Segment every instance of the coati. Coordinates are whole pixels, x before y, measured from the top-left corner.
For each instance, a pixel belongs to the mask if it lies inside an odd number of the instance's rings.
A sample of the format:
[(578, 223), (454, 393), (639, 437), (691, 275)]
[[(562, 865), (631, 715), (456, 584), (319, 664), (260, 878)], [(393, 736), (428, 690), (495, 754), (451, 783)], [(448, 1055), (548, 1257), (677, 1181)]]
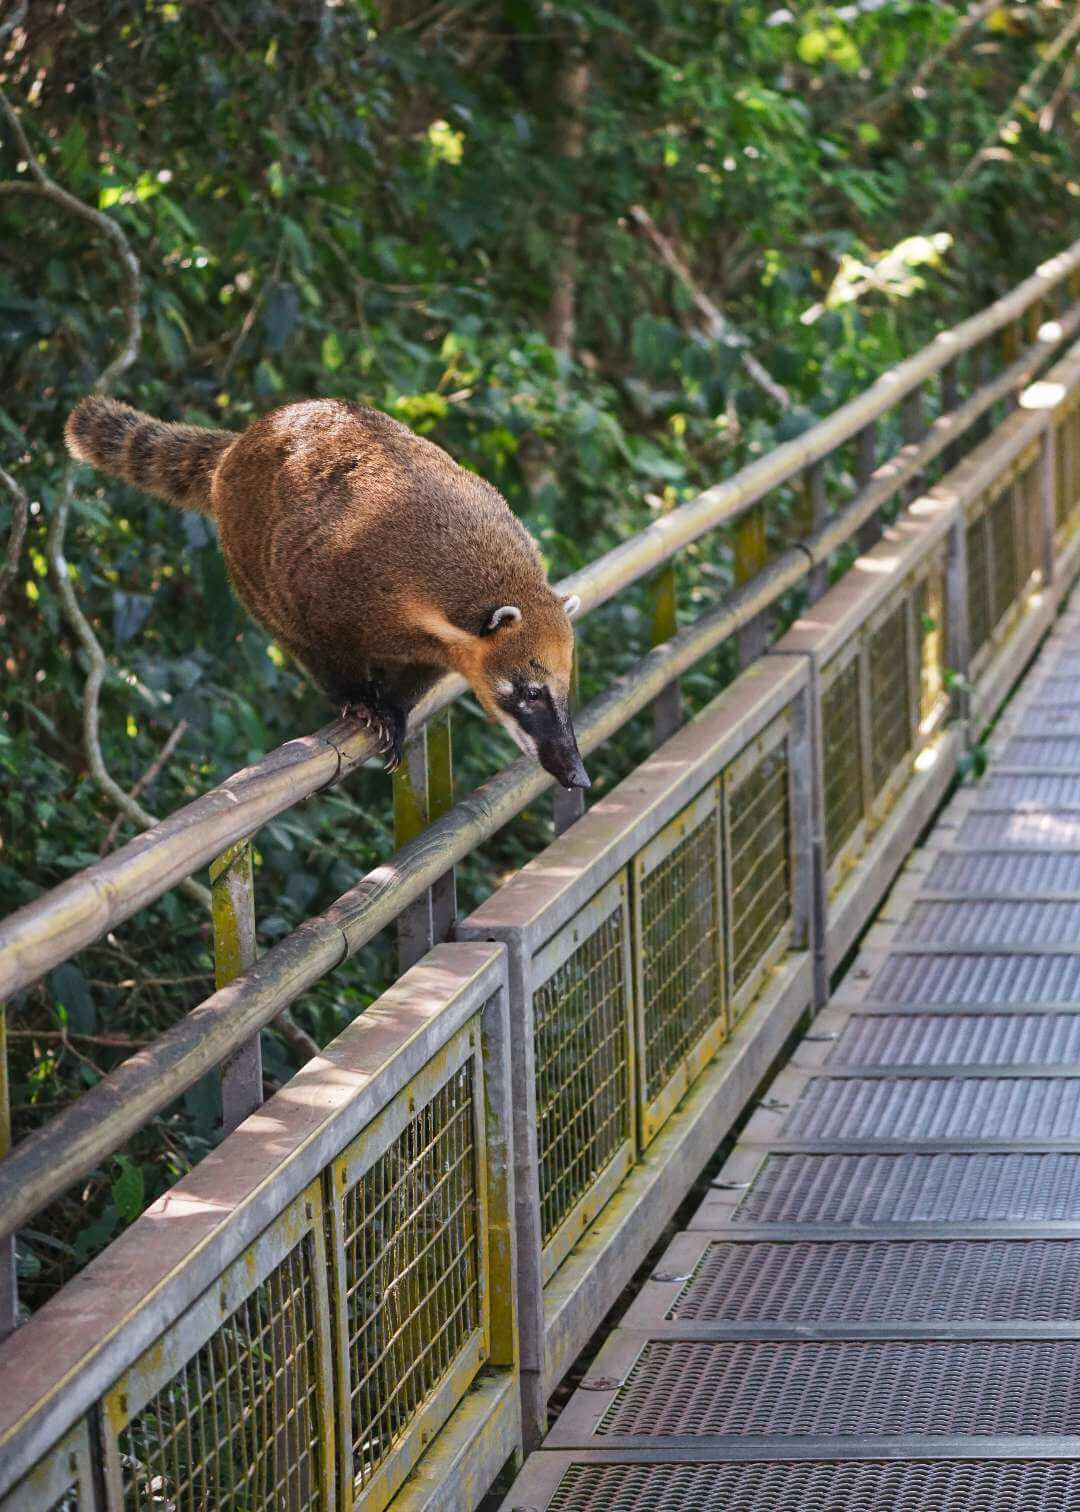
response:
[(71, 454), (179, 506), (213, 516), (232, 583), (247, 610), (305, 669), (341, 711), (373, 729), (391, 771), (401, 759), (407, 709), (447, 669), (466, 677), (485, 711), (567, 788), (591, 786), (577, 747), (568, 705), (577, 597), (560, 597), (547, 583), (536, 543), (495, 488), (455, 463), (445, 451), (380, 411), (329, 398), (285, 405), (236, 433), (159, 421), (111, 398), (91, 395), (68, 418), (65, 435)]

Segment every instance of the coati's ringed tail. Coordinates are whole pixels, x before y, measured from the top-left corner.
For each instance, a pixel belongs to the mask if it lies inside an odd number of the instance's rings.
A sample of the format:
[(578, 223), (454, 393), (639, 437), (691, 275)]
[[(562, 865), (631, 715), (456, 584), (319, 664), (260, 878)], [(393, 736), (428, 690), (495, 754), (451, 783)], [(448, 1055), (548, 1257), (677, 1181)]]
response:
[(67, 419), (64, 436), (69, 450), (78, 460), (86, 461), (144, 490), (159, 495), (178, 506), (212, 514), (210, 486), (215, 468), (236, 439), (232, 433), (208, 428), (160, 421), (107, 396), (95, 395), (83, 400)]
[(577, 601), (549, 586), (537, 545), (496, 489), (387, 414), (346, 401), (327, 399), (288, 404), (254, 421), (240, 434), (162, 422), (104, 396), (84, 400), (67, 421), (66, 440), (74, 456), (179, 505), (212, 515), (233, 587), (251, 615), (302, 665), (338, 708), (364, 720), (393, 766), (400, 759), (408, 711), (446, 669), (466, 677), (485, 711), (565, 786), (589, 786), (568, 709)]

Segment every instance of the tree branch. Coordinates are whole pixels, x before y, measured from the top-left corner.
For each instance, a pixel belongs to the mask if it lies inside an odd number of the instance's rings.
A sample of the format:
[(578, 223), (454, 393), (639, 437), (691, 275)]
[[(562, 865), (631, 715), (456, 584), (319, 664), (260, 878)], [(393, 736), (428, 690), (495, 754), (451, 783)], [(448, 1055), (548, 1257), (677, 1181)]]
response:
[(1028, 104), (1044, 76), (1059, 56), (1080, 31), (1080, 6), (1077, 6), (1070, 20), (1046, 50), (1036, 67), (1016, 92), (1005, 109), (996, 120), (992, 129), (948, 191), (946, 198), (950, 198), (966, 185), (988, 153), (997, 143), (1002, 132), (1022, 105)]
[(0, 482), (12, 497), (12, 518), (5, 559), (0, 569), (0, 601), (4, 595), (17, 570), (29, 520), (29, 500), (21, 485), (0, 466)]
[[(705, 325), (708, 335), (715, 341), (728, 341), (738, 335), (733, 326), (696, 282), (687, 265), (679, 255), (670, 239), (662, 234), (645, 208), (634, 204), (629, 210), (630, 217), (646, 236), (659, 258), (682, 284), (689, 294)], [(774, 379), (752, 353), (743, 349), (740, 353), (740, 361), (750, 380), (784, 411), (791, 407), (791, 399), (787, 390)]]

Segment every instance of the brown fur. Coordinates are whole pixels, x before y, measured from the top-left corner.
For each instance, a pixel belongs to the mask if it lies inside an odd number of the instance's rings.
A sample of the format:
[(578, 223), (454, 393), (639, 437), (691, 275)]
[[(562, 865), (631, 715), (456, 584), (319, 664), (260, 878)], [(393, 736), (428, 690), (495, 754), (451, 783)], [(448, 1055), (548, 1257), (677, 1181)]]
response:
[[(496, 713), (497, 684), (527, 675), (555, 686), (566, 699), (574, 637), (561, 599), (547, 584), (536, 544), (495, 488), (455, 463), (448, 454), (384, 414), (343, 401), (319, 400), (288, 405), (257, 421), (240, 434), (161, 422), (99, 395), (83, 402), (69, 418), (65, 437), (74, 455), (177, 504), (213, 515), (232, 582), (249, 612), (304, 665), (335, 701), (348, 702), (373, 678), (397, 704), (410, 701), (444, 668), (466, 676), (488, 713)], [(511, 603), (521, 609), (520, 621), (483, 633), (492, 610)]]

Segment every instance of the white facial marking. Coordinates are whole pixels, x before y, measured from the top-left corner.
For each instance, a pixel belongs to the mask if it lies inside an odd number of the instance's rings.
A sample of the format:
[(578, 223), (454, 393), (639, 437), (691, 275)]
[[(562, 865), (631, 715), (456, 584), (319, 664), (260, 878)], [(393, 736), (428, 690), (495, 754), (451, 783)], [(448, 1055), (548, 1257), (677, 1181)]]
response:
[(495, 678), (492, 685), (498, 694), (504, 697), (509, 697), (514, 691), (514, 684), (508, 679)]
[(528, 756), (537, 759), (537, 745), (512, 717), (500, 711), (497, 717), (499, 721), (506, 729), (520, 749)]

